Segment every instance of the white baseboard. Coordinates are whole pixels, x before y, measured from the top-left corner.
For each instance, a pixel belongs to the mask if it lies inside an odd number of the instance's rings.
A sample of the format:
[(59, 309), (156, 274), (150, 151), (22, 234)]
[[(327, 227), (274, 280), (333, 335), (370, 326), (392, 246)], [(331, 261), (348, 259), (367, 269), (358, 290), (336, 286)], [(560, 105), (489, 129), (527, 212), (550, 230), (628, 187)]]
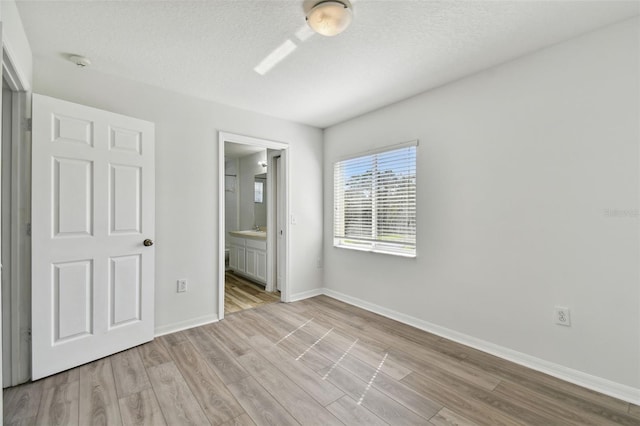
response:
[(635, 388), (592, 375), (557, 364), (529, 355), (480, 339), (386, 308), (324, 287), (321, 292), (328, 296), (420, 329), (462, 344), (547, 374), (571, 383), (635, 404), (640, 404), (640, 389)]
[(181, 331), (219, 321), (217, 314), (207, 315), (188, 320), (175, 323), (161, 326), (155, 328), (154, 332), (155, 338), (163, 335), (170, 334), (176, 332)]
[(325, 294), (323, 287), (311, 290), (294, 294), (290, 296), (288, 301), (286, 302), (293, 302), (313, 297), (320, 295)]
[[(155, 328), (154, 335), (156, 337), (177, 332), (212, 323), (218, 322), (219, 318), (217, 314), (211, 314), (188, 320), (161, 326)], [(324, 294), (323, 288), (320, 288), (294, 294), (290, 298), (289, 302), (293, 302), (305, 299)]]

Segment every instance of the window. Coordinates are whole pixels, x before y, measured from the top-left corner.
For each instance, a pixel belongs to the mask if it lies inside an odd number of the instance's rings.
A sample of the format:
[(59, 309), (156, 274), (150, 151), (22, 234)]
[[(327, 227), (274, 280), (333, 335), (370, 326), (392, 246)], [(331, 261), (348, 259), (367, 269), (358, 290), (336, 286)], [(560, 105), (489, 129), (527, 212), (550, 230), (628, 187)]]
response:
[(417, 140), (410, 143), (396, 146), (380, 151), (336, 162), (334, 166), (334, 246), (414, 257), (416, 253), (416, 154)]
[(262, 182), (254, 182), (254, 202), (257, 203), (263, 203), (263, 187), (264, 183)]

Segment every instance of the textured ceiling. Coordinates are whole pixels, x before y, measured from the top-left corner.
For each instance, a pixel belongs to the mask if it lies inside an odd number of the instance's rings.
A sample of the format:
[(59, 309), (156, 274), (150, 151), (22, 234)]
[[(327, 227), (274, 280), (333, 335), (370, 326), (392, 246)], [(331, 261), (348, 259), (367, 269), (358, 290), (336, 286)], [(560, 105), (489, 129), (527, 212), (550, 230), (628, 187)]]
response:
[[(337, 37), (328, 38), (315, 34), (306, 39), (303, 0), (123, 1), (19, 1), (18, 7), (35, 56), (49, 60), (65, 60), (65, 55), (76, 53), (90, 57), (94, 70), (127, 78), (225, 104), (323, 128), (489, 67), (602, 26), (638, 15), (640, 7), (638, 1), (479, 1), (361, 0), (354, 2), (354, 20), (348, 29)], [(295, 50), (263, 76), (253, 70), (263, 59), (287, 40), (295, 44)]]

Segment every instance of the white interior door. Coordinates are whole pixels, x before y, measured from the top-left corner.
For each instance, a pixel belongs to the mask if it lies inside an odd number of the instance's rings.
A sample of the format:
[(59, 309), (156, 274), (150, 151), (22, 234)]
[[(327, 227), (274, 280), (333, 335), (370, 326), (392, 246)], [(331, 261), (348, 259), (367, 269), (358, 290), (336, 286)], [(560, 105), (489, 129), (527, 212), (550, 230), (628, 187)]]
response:
[(33, 94), (32, 166), (32, 380), (39, 379), (154, 339), (154, 249), (152, 240), (154, 235), (154, 124), (144, 121), (52, 98)]

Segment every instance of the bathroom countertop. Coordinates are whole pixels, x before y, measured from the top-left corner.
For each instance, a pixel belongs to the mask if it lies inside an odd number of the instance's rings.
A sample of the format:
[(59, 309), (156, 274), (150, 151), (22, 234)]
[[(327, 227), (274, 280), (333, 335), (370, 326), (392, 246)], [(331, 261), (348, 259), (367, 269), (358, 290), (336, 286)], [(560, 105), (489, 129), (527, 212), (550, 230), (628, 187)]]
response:
[(240, 230), (242, 231), (229, 231), (229, 234), (235, 237), (246, 238), (258, 240), (266, 240), (267, 236), (267, 235), (266, 231), (244, 230)]

